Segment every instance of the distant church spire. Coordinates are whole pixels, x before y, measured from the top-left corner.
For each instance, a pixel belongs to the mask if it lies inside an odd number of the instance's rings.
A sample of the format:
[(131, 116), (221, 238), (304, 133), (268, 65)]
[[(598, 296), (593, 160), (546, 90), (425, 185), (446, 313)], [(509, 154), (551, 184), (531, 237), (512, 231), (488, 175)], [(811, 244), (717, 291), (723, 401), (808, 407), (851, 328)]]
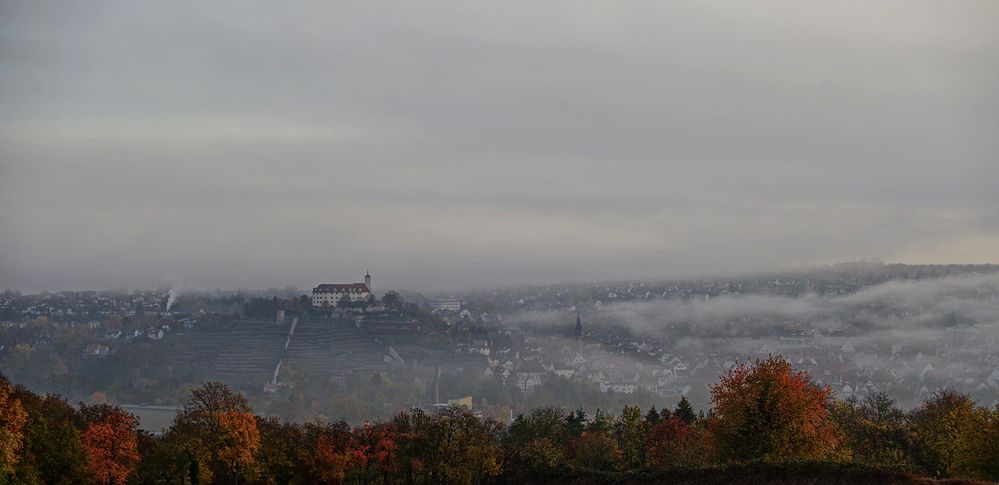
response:
[(369, 270), (366, 270), (366, 273), (364, 277), (364, 282), (366, 286), (368, 286), (369, 290), (371, 289), (372, 283), (372, 278)]
[(577, 317), (576, 322), (575, 333), (574, 334), (577, 339), (581, 338), (583, 335), (583, 328), (581, 322), (580, 314), (578, 310), (577, 311)]

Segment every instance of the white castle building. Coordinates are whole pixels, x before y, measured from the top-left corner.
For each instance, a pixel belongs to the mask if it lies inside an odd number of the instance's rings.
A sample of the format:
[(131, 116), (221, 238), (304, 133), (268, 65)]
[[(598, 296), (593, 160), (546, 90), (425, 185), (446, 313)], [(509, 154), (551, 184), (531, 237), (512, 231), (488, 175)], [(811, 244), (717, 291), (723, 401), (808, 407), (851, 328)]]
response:
[(364, 283), (334, 284), (321, 284), (313, 288), (312, 293), (312, 305), (317, 307), (328, 306), (335, 306), (341, 299), (346, 297), (351, 301), (361, 301), (366, 300), (372, 295), (372, 278), (369, 272), (364, 275)]

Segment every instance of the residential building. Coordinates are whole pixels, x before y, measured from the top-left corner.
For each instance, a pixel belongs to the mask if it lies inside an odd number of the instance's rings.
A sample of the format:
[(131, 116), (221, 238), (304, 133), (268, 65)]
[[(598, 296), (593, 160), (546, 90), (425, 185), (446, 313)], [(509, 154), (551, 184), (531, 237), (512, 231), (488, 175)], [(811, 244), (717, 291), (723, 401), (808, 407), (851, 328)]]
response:
[(321, 284), (312, 289), (312, 305), (317, 307), (328, 306), (335, 306), (343, 298), (348, 298), (350, 302), (363, 301), (369, 299), (371, 295), (371, 275), (369, 273), (364, 276), (365, 283), (333, 284)]

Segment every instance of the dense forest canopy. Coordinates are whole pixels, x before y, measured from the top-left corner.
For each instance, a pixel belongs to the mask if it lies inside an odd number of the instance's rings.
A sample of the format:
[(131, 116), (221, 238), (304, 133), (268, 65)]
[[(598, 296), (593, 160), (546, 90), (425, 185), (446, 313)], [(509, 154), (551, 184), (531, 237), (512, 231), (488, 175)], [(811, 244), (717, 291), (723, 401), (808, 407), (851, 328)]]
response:
[(140, 430), (135, 417), (115, 406), (82, 404), (77, 408), (55, 395), (41, 396), (3, 379), (0, 383), (0, 483), (340, 483), (470, 484), (583, 477), (649, 477), (673, 471), (765, 464), (792, 469), (803, 464), (820, 464), (826, 474), (843, 469), (879, 473), (999, 480), (999, 409), (982, 408), (966, 396), (949, 391), (937, 392), (912, 412), (901, 412), (885, 394), (874, 394), (861, 401), (835, 399), (828, 388), (814, 384), (807, 373), (794, 370), (784, 358), (773, 357), (732, 367), (712, 388), (712, 408), (697, 413), (686, 399), (662, 408), (626, 406), (617, 415), (601, 410), (591, 414), (552, 407), (536, 408), (507, 422), (481, 417), (458, 405), (430, 413), (419, 410), (402, 412), (390, 419), (351, 426), (346, 421), (321, 418), (302, 425), (254, 413), (245, 397), (214, 381), (192, 390), (187, 402), (164, 433), (155, 435)]

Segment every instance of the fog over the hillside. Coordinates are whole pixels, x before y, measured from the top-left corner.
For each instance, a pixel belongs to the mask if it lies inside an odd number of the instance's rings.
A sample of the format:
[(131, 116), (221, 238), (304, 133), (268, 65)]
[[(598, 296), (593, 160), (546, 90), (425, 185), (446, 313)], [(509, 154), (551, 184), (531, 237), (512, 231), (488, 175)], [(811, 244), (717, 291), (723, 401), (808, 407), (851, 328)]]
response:
[[(676, 2), (281, 2), (199, 2), (57, 1), (0, 3), (0, 286), (30, 290), (115, 287), (252, 288), (357, 280), (369, 266), (381, 288), (455, 288), (539, 281), (651, 278), (708, 272), (755, 270), (874, 257), (905, 262), (987, 262), (999, 260), (999, 89), (999, 2), (975, 0)], [(723, 301), (676, 311), (709, 312), (754, 301)], [(816, 302), (785, 302), (805, 311)]]
[[(845, 296), (808, 295), (800, 297), (752, 295), (728, 295), (707, 299), (634, 301), (582, 306), (584, 327), (598, 335), (621, 334), (622, 328), (630, 331), (620, 340), (628, 352), (612, 358), (625, 359), (635, 355), (631, 344), (650, 342), (646, 350), (662, 349), (685, 360), (688, 366), (710, 356), (726, 363), (765, 357), (771, 353), (789, 358), (796, 366), (813, 371), (813, 377), (829, 384), (832, 378), (824, 373), (836, 362), (851, 362), (855, 369), (891, 369), (893, 380), (926, 385), (931, 392), (936, 386), (961, 384), (961, 392), (969, 392), (987, 405), (999, 399), (999, 380), (981, 390), (976, 385), (999, 377), (999, 322), (999, 272), (947, 278), (888, 282)], [(563, 311), (519, 312), (503, 320), (506, 325), (567, 334), (576, 313)], [(689, 381), (696, 403), (705, 404), (707, 386), (716, 382), (717, 374), (700, 374)], [(916, 394), (888, 388), (889, 393), (907, 407), (919, 401)], [(927, 364), (948, 377), (942, 380), (925, 380)], [(873, 377), (853, 377), (853, 387)], [(849, 342), (857, 351), (843, 352), (840, 347)], [(811, 358), (817, 359), (818, 365), (808, 365)]]
[[(744, 331), (750, 328), (768, 329), (783, 323), (804, 324), (828, 334), (835, 331), (844, 336), (856, 336), (878, 331), (907, 332), (941, 331), (947, 319), (955, 319), (960, 326), (979, 325), (993, 328), (999, 333), (999, 272), (944, 278), (887, 282), (844, 296), (826, 296), (810, 294), (801, 297), (771, 296), (755, 294), (718, 296), (710, 299), (703, 298), (632, 301), (601, 304), (587, 318), (628, 329), (639, 335), (659, 335), (672, 323), (687, 323), (692, 335), (719, 336)], [(558, 312), (520, 312), (506, 319), (510, 325), (538, 325), (545, 327), (565, 324), (568, 315)], [(726, 325), (737, 321), (739, 325)]]

